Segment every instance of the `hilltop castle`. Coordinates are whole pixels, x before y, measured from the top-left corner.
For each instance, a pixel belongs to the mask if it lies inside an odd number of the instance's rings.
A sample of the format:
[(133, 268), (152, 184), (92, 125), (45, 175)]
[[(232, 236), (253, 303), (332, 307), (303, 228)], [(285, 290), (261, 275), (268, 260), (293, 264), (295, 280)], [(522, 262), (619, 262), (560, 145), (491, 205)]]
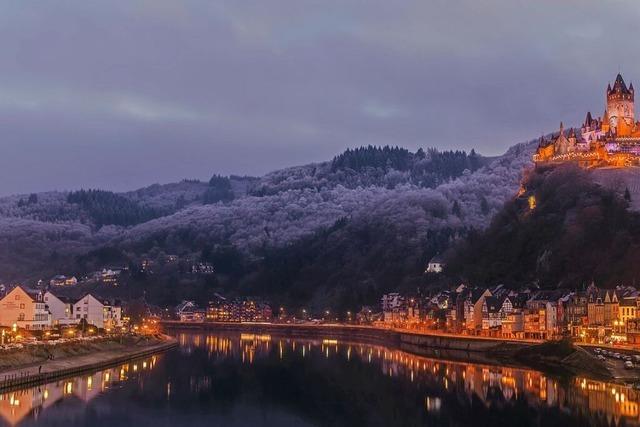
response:
[(640, 165), (640, 122), (635, 120), (634, 105), (634, 88), (632, 83), (628, 87), (619, 73), (613, 85), (609, 84), (606, 91), (606, 108), (602, 117), (595, 118), (588, 112), (584, 123), (578, 132), (573, 128), (566, 132), (561, 122), (559, 133), (548, 139), (542, 137), (533, 158), (535, 163), (556, 163), (573, 162), (583, 167), (591, 168), (595, 167)]

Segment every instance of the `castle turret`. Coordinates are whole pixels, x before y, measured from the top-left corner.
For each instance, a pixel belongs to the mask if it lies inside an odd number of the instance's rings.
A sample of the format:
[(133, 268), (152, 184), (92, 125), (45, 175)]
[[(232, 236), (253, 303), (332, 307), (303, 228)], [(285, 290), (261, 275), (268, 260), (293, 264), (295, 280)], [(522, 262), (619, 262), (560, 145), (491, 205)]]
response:
[(610, 120), (609, 116), (608, 111), (609, 110), (605, 109), (602, 119), (601, 128), (604, 133), (608, 132), (610, 129)]
[(619, 120), (624, 120), (629, 125), (635, 124), (634, 103), (634, 90), (632, 84), (628, 89), (620, 73), (618, 74), (612, 87), (608, 84), (607, 91), (607, 111), (609, 119), (609, 124), (611, 128), (617, 128)]
[(592, 116), (590, 112), (588, 112), (586, 116), (586, 118), (583, 126), (586, 128), (591, 127), (592, 125), (593, 120)]
[(563, 123), (561, 121), (560, 125), (559, 134), (554, 143), (554, 152), (557, 154), (567, 154), (570, 150), (570, 146), (569, 141), (565, 135)]

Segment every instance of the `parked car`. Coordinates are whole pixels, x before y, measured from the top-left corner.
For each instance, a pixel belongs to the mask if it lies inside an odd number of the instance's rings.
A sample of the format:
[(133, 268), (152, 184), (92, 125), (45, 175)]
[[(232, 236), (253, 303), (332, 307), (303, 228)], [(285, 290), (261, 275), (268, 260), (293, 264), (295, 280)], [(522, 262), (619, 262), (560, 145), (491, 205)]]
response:
[(597, 354), (597, 359), (602, 361), (606, 361), (606, 357), (600, 354), (598, 356)]
[(620, 353), (614, 353), (613, 357), (617, 359), (621, 359), (622, 357)]
[(633, 362), (629, 361), (626, 361), (624, 364), (624, 368), (627, 369), (633, 369), (634, 367), (634, 366)]
[(636, 362), (640, 362), (640, 355), (635, 355), (633, 356), (635, 361)]

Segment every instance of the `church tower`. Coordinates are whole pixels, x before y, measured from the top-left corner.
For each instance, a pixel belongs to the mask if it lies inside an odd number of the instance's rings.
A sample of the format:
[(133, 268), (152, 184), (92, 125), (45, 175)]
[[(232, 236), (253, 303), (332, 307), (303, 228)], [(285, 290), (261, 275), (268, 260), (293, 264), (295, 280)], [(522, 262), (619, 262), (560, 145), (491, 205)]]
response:
[(633, 84), (627, 87), (620, 73), (618, 74), (613, 86), (608, 85), (607, 90), (607, 106), (606, 115), (608, 116), (610, 128), (618, 128), (618, 122), (623, 119), (629, 127), (635, 123), (634, 106), (634, 91)]

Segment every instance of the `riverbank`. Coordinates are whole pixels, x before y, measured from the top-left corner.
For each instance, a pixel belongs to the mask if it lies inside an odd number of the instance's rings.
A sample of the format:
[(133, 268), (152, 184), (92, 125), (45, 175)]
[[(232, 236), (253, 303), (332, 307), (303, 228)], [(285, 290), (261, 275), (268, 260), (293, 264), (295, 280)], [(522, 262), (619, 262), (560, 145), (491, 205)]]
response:
[(616, 380), (620, 377), (608, 366), (580, 347), (557, 343), (546, 343), (539, 341), (525, 341), (421, 332), (350, 325), (242, 323), (221, 322), (189, 323), (166, 321), (161, 323), (166, 331), (181, 330), (221, 331), (260, 334), (275, 334), (289, 338), (308, 339), (324, 339), (347, 340), (393, 347), (420, 356), (442, 358), (454, 361), (489, 364), (542, 370), (563, 376), (579, 375), (601, 380)]
[(57, 346), (26, 346), (21, 349), (7, 350), (0, 352), (0, 392), (20, 386), (39, 384), (65, 377), (114, 365), (133, 359), (164, 351), (177, 346), (177, 341), (173, 338), (166, 335), (117, 337), (86, 343), (67, 343)]

